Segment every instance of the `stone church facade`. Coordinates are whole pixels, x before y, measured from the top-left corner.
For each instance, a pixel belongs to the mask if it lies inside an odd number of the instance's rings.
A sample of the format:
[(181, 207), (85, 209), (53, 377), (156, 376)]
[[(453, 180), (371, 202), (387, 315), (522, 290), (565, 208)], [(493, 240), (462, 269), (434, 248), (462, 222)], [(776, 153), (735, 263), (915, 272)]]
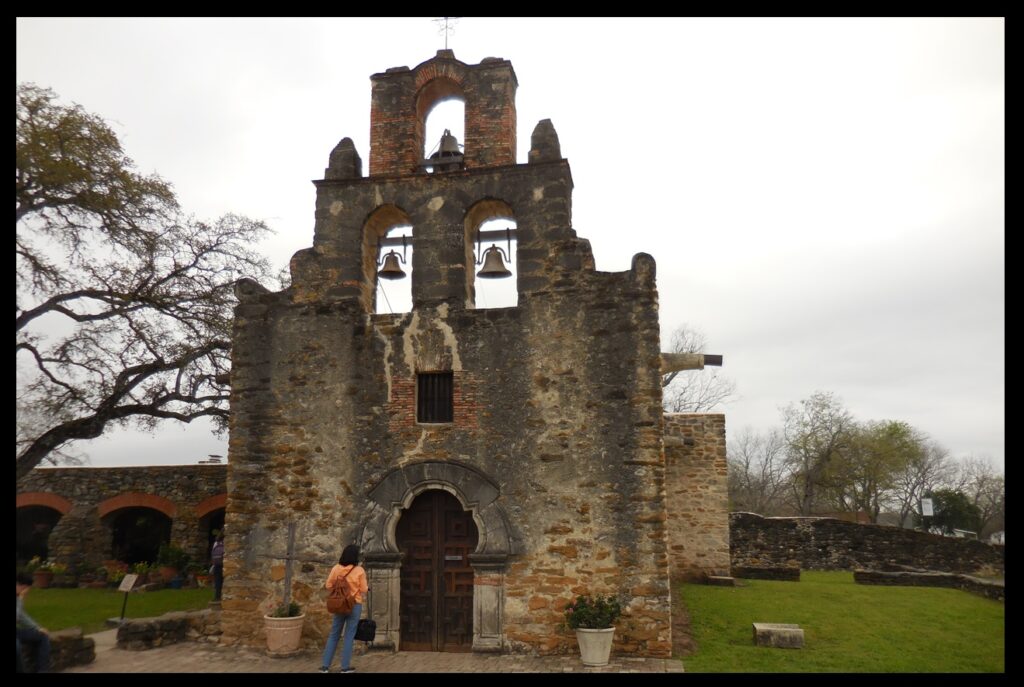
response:
[[(378, 649), (546, 653), (575, 652), (575, 637), (560, 627), (564, 605), (579, 593), (617, 594), (625, 610), (615, 635), (615, 651), (653, 657), (671, 655), (671, 578), (729, 573), (723, 416), (663, 417), (658, 303), (654, 258), (639, 252), (625, 273), (598, 272), (587, 240), (576, 235), (571, 223), (572, 176), (550, 120), (536, 124), (527, 163), (516, 163), (516, 76), (509, 61), (492, 57), (470, 66), (441, 51), (415, 68), (400, 67), (372, 76), (371, 131), (368, 177), (350, 139), (339, 142), (317, 187), (314, 244), (291, 258), (292, 286), (276, 294), (251, 281), (240, 282), (233, 337), (232, 412), (227, 481), (226, 558), (222, 625), (225, 641), (262, 644), (262, 616), (282, 601), (285, 582), (306, 611), (305, 640), (321, 645), (330, 623), (323, 605), (323, 580), (345, 544), (361, 545), (371, 591), (363, 609), (376, 620)], [(496, 218), (516, 223), (518, 306), (484, 310), (475, 306), (475, 236), (482, 223)], [(378, 259), (389, 228), (412, 225), (412, 312), (374, 315)], [(465, 102), (465, 146), (453, 164), (423, 169), (424, 120), (435, 103), (454, 96)]]

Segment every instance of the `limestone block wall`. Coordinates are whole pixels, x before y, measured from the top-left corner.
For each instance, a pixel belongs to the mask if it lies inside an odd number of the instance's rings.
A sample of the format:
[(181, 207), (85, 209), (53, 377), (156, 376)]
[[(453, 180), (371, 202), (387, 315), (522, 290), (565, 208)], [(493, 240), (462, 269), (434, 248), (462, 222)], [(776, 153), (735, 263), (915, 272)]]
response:
[[(286, 523), (295, 522), (298, 530), (291, 596), (308, 608), (307, 641), (321, 644), (330, 622), (321, 605), (323, 579), (344, 543), (359, 541), (373, 554), (371, 607), (380, 631), (397, 638), (397, 603), (394, 576), (382, 567), (393, 547), (386, 524), (374, 530), (368, 523), (391, 516), (369, 493), (401, 469), (399, 501), (420, 487), (448, 485), (476, 512), (494, 557), (479, 565), (475, 584), (502, 616), (484, 608), (480, 620), (492, 623), (497, 649), (549, 653), (575, 651), (575, 637), (558, 629), (562, 608), (577, 593), (620, 593), (628, 609), (617, 636), (617, 650), (660, 656), (670, 653), (670, 618), (656, 304), (651, 266), (641, 261), (636, 269), (618, 275), (584, 271), (564, 283), (562, 292), (534, 293), (517, 309), (459, 310), (445, 304), (400, 315), (364, 315), (357, 302), (290, 304), (286, 295), (261, 295), (237, 308), (232, 385), (233, 409), (229, 467), (228, 529), (223, 629), (228, 642), (262, 643), (259, 617), (282, 598)], [(452, 425), (416, 424), (406, 389), (422, 369), (453, 369), (459, 406)], [(471, 502), (452, 477), (408, 476), (413, 467), (434, 461), (458, 465), (494, 486), (493, 506)]]
[(671, 572), (673, 579), (699, 580), (709, 575), (729, 575), (730, 553), (725, 417), (721, 414), (665, 414), (664, 420), (666, 471), (666, 502), (669, 521), (668, 532)]
[(732, 565), (753, 567), (798, 565), (802, 568), (823, 570), (860, 568), (883, 570), (894, 564), (941, 572), (964, 573), (983, 571), (1002, 573), (1005, 564), (1002, 547), (974, 540), (960, 539), (890, 526), (852, 523), (830, 518), (799, 517), (789, 518), (767, 518), (751, 513), (731, 513), (730, 518), (730, 545)]

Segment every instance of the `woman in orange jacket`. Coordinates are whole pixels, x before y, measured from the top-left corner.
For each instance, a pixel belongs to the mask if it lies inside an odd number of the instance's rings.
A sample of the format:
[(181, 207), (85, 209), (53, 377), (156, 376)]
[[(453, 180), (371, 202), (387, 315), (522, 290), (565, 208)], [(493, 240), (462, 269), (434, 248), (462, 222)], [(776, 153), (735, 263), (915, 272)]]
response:
[(333, 589), (336, 582), (346, 585), (355, 598), (355, 603), (348, 615), (334, 614), (332, 626), (323, 655), (320, 672), (327, 673), (332, 662), (343, 627), (344, 629), (344, 641), (341, 660), (341, 673), (355, 672), (351, 665), (355, 632), (361, 615), (363, 596), (368, 590), (366, 573), (363, 567), (358, 564), (360, 549), (356, 544), (350, 544), (344, 548), (337, 565), (333, 566), (324, 586), (329, 590)]

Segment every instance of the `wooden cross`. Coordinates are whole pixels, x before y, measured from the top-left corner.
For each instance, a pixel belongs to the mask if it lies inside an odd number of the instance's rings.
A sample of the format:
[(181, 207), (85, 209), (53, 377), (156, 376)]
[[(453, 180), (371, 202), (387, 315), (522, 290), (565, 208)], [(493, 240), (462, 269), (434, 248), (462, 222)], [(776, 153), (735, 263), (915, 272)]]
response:
[(288, 606), (290, 599), (290, 594), (292, 575), (292, 561), (309, 562), (324, 565), (325, 561), (318, 559), (302, 558), (295, 555), (295, 534), (296, 526), (294, 522), (288, 523), (288, 539), (287, 548), (285, 556), (265, 555), (259, 555), (262, 557), (280, 560), (285, 560), (285, 576), (284, 585), (283, 604)]

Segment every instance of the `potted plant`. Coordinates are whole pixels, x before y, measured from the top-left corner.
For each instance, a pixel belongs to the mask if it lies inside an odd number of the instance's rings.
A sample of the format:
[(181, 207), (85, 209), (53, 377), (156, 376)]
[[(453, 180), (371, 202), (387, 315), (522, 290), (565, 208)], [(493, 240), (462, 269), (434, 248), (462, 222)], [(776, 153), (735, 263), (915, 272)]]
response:
[(55, 587), (71, 587), (75, 586), (74, 577), (68, 574), (68, 566), (56, 562), (48, 561), (49, 569), (53, 576), (50, 586)]
[(212, 580), (212, 575), (209, 574), (208, 567), (196, 562), (191, 562), (188, 567), (188, 571), (190, 576), (194, 581), (197, 587), (201, 587), (204, 588), (209, 586)]
[(189, 555), (179, 547), (169, 543), (164, 543), (160, 545), (157, 558), (157, 567), (161, 578), (163, 582), (168, 583), (178, 576), (180, 572), (185, 570), (189, 560)]
[(283, 603), (268, 615), (264, 615), (268, 651), (268, 655), (281, 657), (293, 655), (298, 652), (301, 641), (302, 630), (305, 616), (298, 603), (293, 601), (289, 603)]
[(140, 585), (148, 583), (155, 580), (156, 573), (155, 568), (145, 561), (141, 561), (131, 565), (131, 573), (138, 575), (138, 579), (135, 585)]
[(580, 595), (565, 607), (565, 622), (568, 627), (576, 631), (582, 662), (584, 666), (603, 666), (608, 664), (614, 632), (614, 624), (621, 614), (621, 605), (614, 596), (600, 596)]
[(43, 561), (39, 556), (35, 556), (30, 560), (26, 566), (26, 570), (30, 572), (33, 576), (33, 586), (36, 588), (46, 588), (50, 587), (54, 574), (51, 568), (52, 564), (49, 560)]

